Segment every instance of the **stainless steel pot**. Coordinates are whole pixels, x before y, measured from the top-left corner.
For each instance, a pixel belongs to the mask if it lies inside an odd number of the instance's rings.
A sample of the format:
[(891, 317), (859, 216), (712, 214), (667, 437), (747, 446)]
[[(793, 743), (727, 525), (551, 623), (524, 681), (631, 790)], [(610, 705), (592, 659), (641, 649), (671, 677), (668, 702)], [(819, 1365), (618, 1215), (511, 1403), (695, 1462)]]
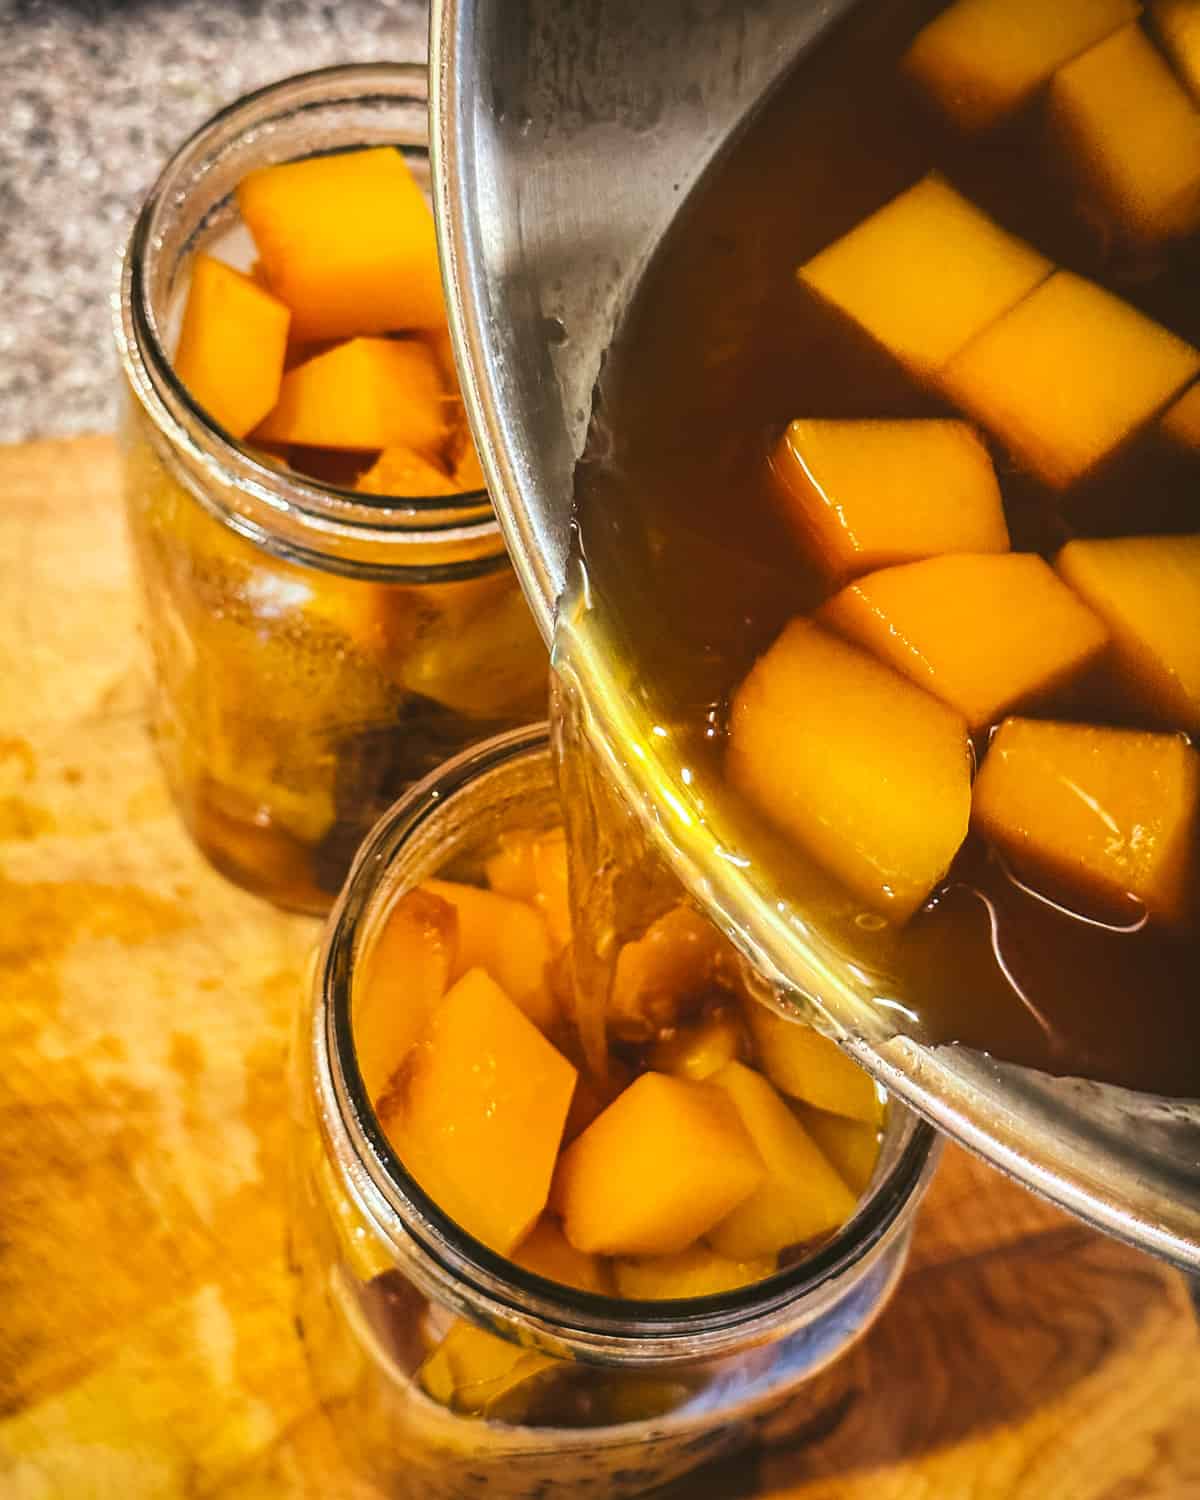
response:
[[(681, 200), (726, 139), (799, 54), (850, 6), (846, 0), (658, 0), (581, 6), (564, 0), (434, 0), (431, 39), (431, 130), (436, 198), (452, 328), (471, 422), (514, 561), (548, 640), (567, 561), (573, 464), (582, 449), (595, 381), (619, 313)], [(800, 1009), (846, 1045), (887, 1087), (951, 1135), (1033, 1189), (1106, 1231), (1194, 1270), (1200, 1270), (1200, 1105), (1015, 1068), (963, 1047), (925, 1047), (893, 1034), (878, 1006), (813, 933), (781, 921), (744, 874), (662, 813), (662, 769), (611, 754), (607, 764), (680, 876), (752, 959), (782, 1009)], [(578, 685), (603, 739), (619, 739), (620, 707), (602, 661), (583, 661)]]

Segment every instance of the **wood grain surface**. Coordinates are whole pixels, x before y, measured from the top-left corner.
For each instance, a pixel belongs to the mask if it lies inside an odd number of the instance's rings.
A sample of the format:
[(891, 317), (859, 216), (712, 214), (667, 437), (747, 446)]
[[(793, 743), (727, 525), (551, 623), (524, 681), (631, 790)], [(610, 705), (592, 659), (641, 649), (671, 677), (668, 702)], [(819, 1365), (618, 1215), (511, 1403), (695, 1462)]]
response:
[[(343, 1466), (329, 1420), (314, 1406), (295, 1329), (284, 1257), (285, 1046), (317, 924), (281, 913), (225, 883), (193, 851), (171, 811), (146, 732), (137, 624), (112, 440), (97, 438), (0, 450), (0, 1500), (370, 1500), (374, 1493)], [(669, 1494), (705, 1500), (1141, 1500), (1200, 1500), (1200, 1333), (1182, 1280), (1171, 1271), (1076, 1225), (957, 1151), (950, 1151), (925, 1205), (907, 1278), (873, 1333), (772, 1423), (769, 1445), (673, 1487)]]

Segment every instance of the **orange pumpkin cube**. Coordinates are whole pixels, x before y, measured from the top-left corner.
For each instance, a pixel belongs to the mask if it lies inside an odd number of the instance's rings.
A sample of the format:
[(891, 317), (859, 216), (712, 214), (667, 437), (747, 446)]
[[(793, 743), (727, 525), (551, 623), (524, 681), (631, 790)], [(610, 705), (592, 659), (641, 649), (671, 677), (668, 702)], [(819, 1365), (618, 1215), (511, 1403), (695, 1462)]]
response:
[(583, 1252), (622, 1255), (672, 1254), (687, 1248), (755, 1190), (763, 1176), (763, 1164), (728, 1098), (709, 1084), (688, 1082), (648, 1071), (635, 1080), (563, 1153), (555, 1179), (554, 1198), (569, 1242)]
[(943, 368), (937, 380), (946, 395), (996, 436), (1041, 480), (1058, 489), (1073, 484), (1155, 416), (1200, 370), (1200, 352), (1108, 291), (1061, 270), (977, 336)]
[(388, 146), (281, 164), (251, 172), (236, 189), (239, 208), (258, 248), (262, 269), (273, 292), (293, 310), (293, 336), (303, 340), (340, 338), (400, 330), (443, 328), (445, 315), (433, 218), (429, 205), (400, 152)]
[(992, 723), (1013, 706), (1044, 697), (1072, 680), (1100, 654), (1107, 642), (1107, 629), (1036, 554), (1011, 553), (1003, 555), (958, 555), (933, 558), (868, 575), (843, 589), (819, 609), (817, 617), (962, 713), (974, 730)]
[(995, 734), (974, 789), (973, 825), (1005, 855), (1021, 878), (1087, 906), (1098, 902), (1102, 912), (1130, 916), (1130, 900), (1159, 922), (1182, 923), (1194, 910), (1200, 777), (1200, 758), (1183, 736), (1018, 718), (1006, 720)]
[(641, 936), (624, 944), (617, 957), (608, 1001), (609, 1023), (617, 1032), (633, 1039), (648, 1038), (663, 1026), (675, 1024), (712, 987), (718, 964), (727, 951), (727, 944), (709, 920), (687, 904), (680, 904), (653, 921)]
[(1031, 247), (1005, 231), (934, 173), (899, 195), (803, 265), (797, 273), (800, 280), (854, 321), (903, 363), (924, 376), (938, 370), (976, 335), (1009, 309), (1052, 272), (1052, 263)]
[(742, 1030), (735, 1015), (725, 1011), (717, 1011), (693, 1023), (681, 1026), (670, 1035), (660, 1040), (651, 1051), (649, 1059), (654, 1070), (695, 1081), (704, 1081), (738, 1056), (742, 1046)]
[(730, 783), (782, 832), (793, 839), (871, 909), (903, 922), (921, 905), (948, 868), (968, 829), (971, 761), (964, 718), (864, 652), (804, 619), (795, 619), (761, 658), (735, 693), (726, 765)]
[(359, 477), (354, 487), (361, 492), (390, 497), (429, 497), (457, 494), (460, 486), (440, 467), (410, 447), (394, 446), (385, 449), (373, 465)]
[(873, 1174), (880, 1150), (880, 1123), (873, 1124), (808, 1106), (797, 1106), (798, 1117), (811, 1137), (853, 1193), (860, 1194), (865, 1191)]
[(760, 1067), (773, 1084), (785, 1094), (826, 1111), (867, 1123), (878, 1122), (880, 1111), (879, 1096), (874, 1080), (831, 1040), (803, 1022), (784, 1018), (757, 1001), (749, 1001), (744, 1009)]
[(1058, 553), (1054, 564), (1060, 576), (1105, 623), (1113, 637), (1109, 663), (1124, 691), (1159, 723), (1200, 735), (1200, 536), (1161, 536), (1072, 541)]
[(258, 441), (280, 444), (358, 450), (380, 450), (395, 446), (412, 447), (425, 454), (439, 449), (448, 431), (440, 373), (427, 344), (417, 340), (355, 338), (317, 355), (290, 369), (282, 379), (277, 404), (254, 433)]
[(365, 960), (356, 970), (353, 992), (352, 1021), (356, 1056), (369, 1098), (376, 1099), (426, 1027), (433, 1010), (449, 987), (458, 945), (458, 917), (453, 906), (431, 893), (417, 888), (404, 894), (390, 911)]
[(1063, 67), (1050, 83), (1048, 115), (1052, 137), (1103, 223), (1128, 240), (1149, 243), (1191, 234), (1200, 224), (1200, 115), (1168, 65), (1137, 24), (1122, 28)]
[(438, 880), (424, 881), (421, 889), (450, 904), (458, 918), (458, 942), (451, 980), (455, 981), (472, 969), (480, 968), (487, 972), (535, 1024), (545, 1030), (554, 1023), (556, 1012), (546, 972), (553, 953), (544, 917), (527, 903), (467, 884)]
[(787, 515), (806, 548), (826, 573), (841, 582), (884, 566), (949, 552), (1005, 552), (1010, 546), (999, 487), (988, 452), (968, 425), (954, 420), (796, 420), (790, 423), (773, 452), (772, 470), (779, 484)]
[(563, 1285), (602, 1295), (610, 1291), (610, 1281), (604, 1261), (573, 1248), (554, 1218), (544, 1214), (513, 1254), (514, 1262), (528, 1271)]
[(717, 1295), (763, 1279), (776, 1271), (776, 1260), (770, 1256), (752, 1260), (732, 1260), (703, 1245), (696, 1245), (675, 1255), (616, 1260), (613, 1268), (618, 1294), (623, 1297), (638, 1300), (673, 1300)]
[(571, 940), (571, 929), (567, 851), (565, 833), (560, 827), (544, 834), (513, 833), (502, 834), (497, 852), (487, 860), (485, 868), (490, 889), (502, 895), (527, 902), (537, 908), (546, 919), (553, 945), (559, 949)]
[(279, 398), (291, 315), (287, 307), (246, 275), (205, 254), (198, 254), (193, 262), (188, 295), (173, 369), (194, 400), (234, 438), (243, 438), (268, 414)]
[(1137, 0), (955, 0), (922, 29), (904, 57), (904, 70), (927, 93), (945, 115), (962, 129), (973, 131), (989, 128), (1020, 107), (1064, 63), (1139, 15)]
[(405, 1166), (438, 1207), (490, 1248), (507, 1255), (525, 1238), (545, 1208), (577, 1072), (482, 969), (473, 969), (457, 982), (431, 1013), (427, 1026), (378, 1105), (381, 1124)]

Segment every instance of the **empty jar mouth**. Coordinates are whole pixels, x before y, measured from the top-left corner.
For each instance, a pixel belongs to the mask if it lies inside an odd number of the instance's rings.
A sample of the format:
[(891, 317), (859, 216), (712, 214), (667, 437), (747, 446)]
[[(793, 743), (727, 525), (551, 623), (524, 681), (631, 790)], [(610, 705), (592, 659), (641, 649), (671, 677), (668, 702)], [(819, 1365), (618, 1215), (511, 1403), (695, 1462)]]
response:
[[(480, 557), (498, 569), (508, 565), (499, 530), (485, 489), (435, 497), (369, 495), (278, 468), (226, 433), (194, 399), (176, 374), (168, 351), (191, 256), (200, 248), (239, 223), (233, 192), (247, 172), (314, 155), (385, 145), (399, 147), (421, 186), (429, 184), (426, 68), (420, 64), (380, 63), (327, 68), (290, 78), (247, 95), (213, 116), (170, 157), (140, 211), (122, 260), (113, 313), (118, 349), (133, 395), (149, 417), (160, 440), (203, 503), (248, 536), (295, 560), (385, 578), (399, 542), (455, 547), (476, 563), (465, 576), (478, 576)], [(454, 562), (430, 560), (439, 582), (458, 578)]]
[(448, 863), (487, 850), (496, 833), (519, 820), (529, 829), (550, 827), (559, 819), (548, 726), (539, 724), (493, 738), (448, 762), (395, 803), (364, 843), (330, 920), (316, 975), (314, 1020), (310, 1038), (322, 1127), (365, 1216), (411, 1275), (415, 1259), (425, 1282), (440, 1298), (461, 1304), (465, 1288), (473, 1309), (503, 1321), (522, 1321), (580, 1360), (628, 1363), (715, 1356), (802, 1326), (839, 1298), (908, 1225), (937, 1157), (933, 1129), (898, 1104), (890, 1103), (877, 1171), (849, 1221), (806, 1259), (751, 1286), (708, 1297), (650, 1303), (576, 1291), (527, 1272), (482, 1245), (442, 1212), (412, 1177), (382, 1131), (362, 1081), (353, 1040), (351, 1005), (355, 968), (396, 897)]

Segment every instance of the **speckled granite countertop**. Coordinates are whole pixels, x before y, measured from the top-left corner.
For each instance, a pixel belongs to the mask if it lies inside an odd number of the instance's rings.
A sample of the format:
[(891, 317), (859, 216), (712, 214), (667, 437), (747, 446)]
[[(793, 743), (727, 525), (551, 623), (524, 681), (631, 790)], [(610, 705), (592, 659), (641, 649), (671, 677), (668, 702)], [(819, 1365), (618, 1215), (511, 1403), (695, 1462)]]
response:
[(0, 442), (111, 428), (117, 387), (108, 302), (116, 256), (144, 194), (169, 153), (215, 110), (248, 90), (299, 71), (339, 62), (422, 57), (426, 49), (426, 8), (416, 0), (140, 0), (0, 0), (0, 94), (5, 119), (0, 134)]

